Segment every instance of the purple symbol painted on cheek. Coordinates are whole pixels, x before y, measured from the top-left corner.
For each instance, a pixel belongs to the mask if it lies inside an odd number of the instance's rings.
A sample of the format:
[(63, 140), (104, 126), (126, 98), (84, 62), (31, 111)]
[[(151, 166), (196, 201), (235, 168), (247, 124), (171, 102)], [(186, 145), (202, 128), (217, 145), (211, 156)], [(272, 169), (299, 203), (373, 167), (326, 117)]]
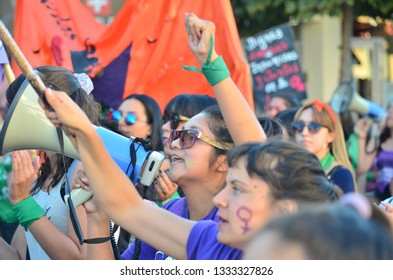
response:
[(245, 224), (242, 226), (243, 232), (243, 234), (246, 234), (250, 229), (248, 225), (250, 221), (252, 218), (252, 211), (248, 208), (243, 206), (238, 209), (236, 215), (237, 213), (238, 218)]

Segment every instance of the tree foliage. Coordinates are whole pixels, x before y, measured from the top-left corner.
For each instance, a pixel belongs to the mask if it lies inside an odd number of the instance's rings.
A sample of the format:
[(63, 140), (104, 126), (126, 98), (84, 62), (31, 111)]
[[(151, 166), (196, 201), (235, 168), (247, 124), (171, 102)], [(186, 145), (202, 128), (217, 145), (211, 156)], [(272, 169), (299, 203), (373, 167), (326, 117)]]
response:
[(361, 15), (366, 15), (374, 18), (379, 17), (385, 19), (391, 19), (393, 12), (393, 1), (381, 0), (291, 0), (231, 0), (239, 32), (241, 37), (245, 37), (254, 34), (285, 22), (292, 21), (306, 22), (312, 18), (316, 14), (322, 15), (339, 16), (343, 16), (343, 5), (346, 4), (353, 8), (354, 18)]
[(231, 0), (240, 36), (247, 37), (255, 34), (285, 22), (295, 21), (300, 22), (307, 22), (315, 15), (323, 15), (336, 16), (341, 18), (342, 26), (341, 34), (342, 38), (341, 47), (341, 54), (340, 81), (351, 80), (351, 58), (350, 37), (353, 36), (353, 25), (358, 16), (368, 16), (373, 18), (388, 19), (392, 19), (393, 11), (393, 1), (381, 0), (284, 0)]

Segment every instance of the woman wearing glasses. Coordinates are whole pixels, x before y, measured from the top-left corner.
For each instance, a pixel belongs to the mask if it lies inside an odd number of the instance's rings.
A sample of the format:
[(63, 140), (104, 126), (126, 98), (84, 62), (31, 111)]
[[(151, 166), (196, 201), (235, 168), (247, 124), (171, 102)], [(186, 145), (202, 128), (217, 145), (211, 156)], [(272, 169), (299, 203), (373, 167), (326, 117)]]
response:
[(329, 105), (317, 99), (309, 103), (304, 105), (297, 111), (292, 124), (295, 140), (317, 156), (329, 179), (339, 187), (345, 193), (357, 191), (355, 178), (351, 168), (352, 168), (347, 152), (345, 142), (343, 131), (339, 117), (334, 112)]
[[(182, 130), (171, 132), (172, 164), (169, 178), (182, 185), (202, 189), (196, 209), (204, 207), (208, 203), (219, 208), (218, 213), (219, 222), (209, 220), (191, 221), (199, 217), (182, 218), (165, 210), (144, 202), (137, 193), (128, 179), (105, 151), (97, 153), (103, 146), (89, 122), (77, 106), (63, 93), (46, 89), (45, 96), (55, 111), (44, 110), (54, 125), (61, 126), (75, 138), (83, 162), (94, 194), (93, 199), (108, 216), (125, 228), (168, 255), (178, 259), (237, 259), (241, 258), (243, 248), (271, 216), (284, 211), (296, 211), (298, 202), (327, 201), (337, 198), (333, 185), (329, 182), (316, 157), (298, 144), (277, 140), (264, 142), (266, 137), (255, 115), (230, 77), (226, 66), (214, 51), (214, 25), (210, 22), (201, 20), (192, 14), (186, 14), (186, 24), (191, 49), (203, 68), (202, 72), (212, 86), (227, 127), (234, 142), (237, 146), (226, 155), (225, 150), (229, 147), (224, 138), (217, 136), (226, 134), (211, 118), (213, 111), (198, 114), (189, 120)], [(103, 236), (108, 233), (107, 228), (90, 226), (102, 218), (102, 213), (98, 212), (92, 200), (84, 204), (90, 218), (88, 228), (89, 238)], [(110, 244), (107, 242), (91, 246), (93, 250), (110, 252)], [(206, 199), (215, 195), (214, 202)], [(108, 259), (114, 255), (106, 255)]]
[[(171, 156), (171, 150), (169, 146), (169, 138), (172, 131), (177, 129), (181, 129), (188, 120), (205, 109), (213, 105), (217, 105), (217, 102), (215, 98), (208, 95), (200, 94), (185, 94), (185, 93), (176, 96), (170, 100), (165, 107), (162, 122), (163, 143), (164, 147), (164, 152), (169, 160)], [(177, 191), (179, 195), (183, 197), (184, 195), (183, 191), (174, 183), (169, 180), (165, 180), (160, 182), (156, 188), (161, 197), (164, 200), (168, 199), (174, 193)]]
[(126, 137), (137, 137), (151, 140), (152, 144), (152, 149), (156, 151), (163, 151), (163, 146), (161, 141), (162, 137), (161, 122), (162, 114), (158, 104), (154, 99), (144, 94), (131, 94), (122, 101), (117, 110), (113, 111), (111, 115), (113, 121), (117, 123), (119, 132)]
[[(120, 104), (117, 110), (111, 112), (111, 121), (116, 123), (118, 132), (124, 136), (129, 137), (136, 137), (145, 139), (152, 142), (150, 149), (156, 151), (163, 152), (162, 133), (161, 122), (162, 114), (158, 103), (152, 98), (144, 94), (131, 94), (124, 99)], [(171, 196), (166, 197), (162, 197), (160, 192), (157, 191), (156, 183), (150, 186), (137, 186), (137, 188), (143, 198), (153, 201), (160, 204)], [(162, 165), (162, 170), (169, 168), (169, 164), (167, 163)]]
[[(143, 94), (132, 94), (123, 99), (117, 110), (111, 112), (111, 121), (117, 123), (117, 129), (120, 134), (129, 138), (132, 137), (142, 138), (152, 142), (150, 149), (156, 151), (163, 152), (161, 120), (162, 114), (159, 105), (154, 99), (147, 95)], [(162, 190), (159, 189), (158, 181), (156, 179), (153, 184), (150, 186), (137, 185), (136, 187), (139, 193), (143, 198), (154, 202), (160, 205), (164, 201), (168, 199), (173, 195), (173, 197), (178, 197), (177, 193), (173, 193), (169, 196), (162, 196)], [(121, 229), (118, 240), (118, 246), (121, 253), (126, 249), (133, 238), (131, 234)], [(164, 170), (169, 168), (169, 163), (164, 163), (161, 168)]]

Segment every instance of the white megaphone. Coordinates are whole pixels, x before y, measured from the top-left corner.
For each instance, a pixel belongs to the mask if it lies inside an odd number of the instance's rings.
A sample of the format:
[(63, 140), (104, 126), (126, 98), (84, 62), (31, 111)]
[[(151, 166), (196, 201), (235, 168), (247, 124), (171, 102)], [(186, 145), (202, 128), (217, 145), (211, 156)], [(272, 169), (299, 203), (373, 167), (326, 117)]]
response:
[(360, 96), (354, 89), (353, 82), (347, 81), (340, 83), (340, 84), (334, 92), (330, 102), (330, 106), (335, 112), (339, 114), (343, 113), (347, 111), (354, 111), (362, 115), (368, 116), (373, 118), (379, 123), (383, 122), (387, 115), (386, 110), (382, 107)]
[[(66, 134), (63, 132), (64, 147), (61, 150), (56, 128), (47, 118), (44, 112), (38, 102), (39, 97), (36, 92), (27, 79), (22, 84), (11, 104), (5, 118), (0, 135), (0, 155), (4, 155), (7, 153), (18, 150), (43, 150), (61, 153), (76, 160), (80, 160), (79, 154)], [(146, 150), (143, 143), (125, 137), (102, 127), (96, 127), (97, 132), (103, 141), (106, 148), (113, 159), (117, 164), (135, 185), (139, 183), (148, 186), (150, 186), (155, 178), (165, 156), (159, 152)], [(74, 200), (74, 191), (83, 192), (83, 197), (79, 197), (75, 196), (78, 200), (72, 204), (76, 207), (91, 197), (91, 193), (87, 193), (80, 189), (72, 191), (71, 195)]]

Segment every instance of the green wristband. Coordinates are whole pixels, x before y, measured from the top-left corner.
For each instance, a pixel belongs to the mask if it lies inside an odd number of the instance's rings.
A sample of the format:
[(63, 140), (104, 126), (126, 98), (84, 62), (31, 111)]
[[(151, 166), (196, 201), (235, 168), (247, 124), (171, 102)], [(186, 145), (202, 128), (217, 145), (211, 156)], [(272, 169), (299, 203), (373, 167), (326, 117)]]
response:
[(0, 221), (2, 221), (6, 223), (13, 223), (18, 222), (18, 219), (12, 208), (12, 205), (8, 199), (7, 199), (0, 202)]
[(214, 41), (212, 35), (210, 38), (210, 47), (209, 51), (208, 56), (204, 64), (202, 65), (202, 69), (198, 69), (197, 67), (193, 66), (183, 66), (182, 68), (185, 70), (203, 73), (210, 85), (213, 86), (217, 84), (225, 79), (230, 76), (230, 73), (222, 57), (223, 56), (220, 56), (212, 62), (211, 61), (211, 57), (214, 44)]
[(29, 196), (29, 197), (15, 204), (12, 208), (18, 218), (19, 222), (20, 225), (24, 227), (26, 231), (29, 226), (35, 221), (39, 219), (43, 216), (44, 216), (44, 212), (40, 205), (37, 203), (33, 197)]

